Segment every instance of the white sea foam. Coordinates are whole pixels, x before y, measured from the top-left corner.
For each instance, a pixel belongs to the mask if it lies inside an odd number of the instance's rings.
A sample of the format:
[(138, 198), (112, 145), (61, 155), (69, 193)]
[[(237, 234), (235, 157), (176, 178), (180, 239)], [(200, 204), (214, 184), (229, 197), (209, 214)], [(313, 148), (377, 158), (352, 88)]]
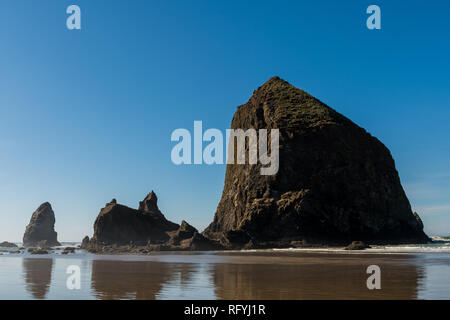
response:
[[(275, 249), (270, 249), (269, 251), (308, 252), (325, 252), (354, 253), (384, 253), (388, 254), (393, 253), (425, 253), (429, 252), (440, 253), (450, 253), (450, 240), (445, 243), (422, 244), (400, 245), (376, 246), (363, 250), (347, 250), (343, 247), (321, 248), (297, 248)], [(250, 251), (259, 251), (257, 250), (247, 250)]]
[(302, 248), (284, 248), (280, 249), (244, 250), (240, 252), (259, 252), (263, 251), (282, 252), (323, 252), (350, 253), (348, 254), (357, 253), (383, 253), (387, 254), (398, 253), (425, 253), (429, 252), (436, 253), (450, 253), (450, 239), (448, 239), (436, 236), (432, 236), (433, 243), (425, 244), (394, 245), (379, 246), (375, 245), (370, 248), (363, 250), (345, 250), (345, 247), (332, 247)]

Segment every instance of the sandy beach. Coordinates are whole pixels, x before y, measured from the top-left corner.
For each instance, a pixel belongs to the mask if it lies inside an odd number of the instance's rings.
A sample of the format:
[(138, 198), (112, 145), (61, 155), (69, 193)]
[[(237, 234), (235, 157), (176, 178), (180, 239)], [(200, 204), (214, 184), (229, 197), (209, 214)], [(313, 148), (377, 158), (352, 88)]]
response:
[[(450, 299), (450, 248), (444, 245), (431, 247), (400, 247), (376, 248), (360, 252), (350, 252), (342, 250), (263, 250), (220, 252), (155, 253), (148, 255), (96, 255), (78, 249), (74, 254), (64, 255), (58, 250), (47, 255), (9, 254), (0, 256), (0, 299), (309, 299)], [(368, 290), (366, 283), (369, 276), (366, 272), (368, 265), (379, 265), (381, 272), (381, 290)], [(79, 290), (69, 290), (66, 285), (68, 266), (79, 266), (81, 273), (81, 286)]]

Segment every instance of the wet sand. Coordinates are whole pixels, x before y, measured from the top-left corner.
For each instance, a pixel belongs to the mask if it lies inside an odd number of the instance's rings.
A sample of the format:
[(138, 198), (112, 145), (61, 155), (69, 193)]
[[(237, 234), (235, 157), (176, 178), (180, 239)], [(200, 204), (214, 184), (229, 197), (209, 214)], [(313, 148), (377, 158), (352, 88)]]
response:
[[(159, 253), (146, 256), (118, 255), (95, 255), (82, 252), (66, 256), (54, 254), (41, 256), (21, 255), (0, 256), (0, 299), (450, 299), (450, 253), (385, 253), (295, 252), (270, 251), (265, 252), (177, 253)], [(369, 274), (365, 272), (369, 265), (378, 265), (381, 270), (381, 290), (368, 290), (366, 283)], [(78, 265), (81, 271), (81, 290), (69, 290), (66, 285), (68, 275), (66, 271), (69, 265)]]

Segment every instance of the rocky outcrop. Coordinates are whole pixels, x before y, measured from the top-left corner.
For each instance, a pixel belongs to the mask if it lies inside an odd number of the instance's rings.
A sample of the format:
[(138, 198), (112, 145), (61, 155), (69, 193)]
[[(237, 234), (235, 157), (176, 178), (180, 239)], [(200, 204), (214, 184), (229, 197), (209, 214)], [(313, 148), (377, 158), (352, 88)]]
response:
[(5, 241), (0, 243), (0, 247), (7, 248), (17, 248), (18, 246), (16, 244)]
[(363, 250), (371, 247), (361, 241), (354, 241), (346, 247), (345, 246), (345, 250)]
[(137, 210), (118, 204), (115, 199), (106, 205), (100, 212), (94, 224), (94, 234), (91, 240), (87, 235), (83, 240), (80, 248), (96, 253), (136, 253), (143, 254), (155, 251), (176, 251), (199, 250), (213, 250), (222, 248), (218, 242), (209, 239), (200, 234), (197, 229), (190, 225), (186, 221), (182, 221), (181, 225), (168, 221), (161, 212), (158, 207), (156, 194), (152, 191), (144, 200), (140, 202)]
[(185, 240), (186, 241), (184, 245), (184, 247), (191, 251), (200, 251), (221, 250), (226, 249), (226, 248), (222, 246), (219, 242), (212, 240), (199, 233), (195, 233), (192, 238)]
[(218, 250), (224, 248), (220, 243), (207, 238), (198, 232), (198, 230), (183, 220), (181, 224), (179, 229), (175, 232), (170, 234), (170, 239), (164, 246), (164, 250), (178, 250), (199, 251)]
[(178, 224), (168, 221), (160, 211), (157, 205), (157, 198), (153, 190), (140, 204), (138, 210), (119, 204), (115, 199), (106, 205), (100, 212), (94, 224), (94, 235), (90, 242), (96, 244), (109, 245), (113, 244), (118, 245), (145, 245), (148, 243), (163, 243), (169, 240), (168, 232), (177, 230), (179, 226)]
[(419, 217), (412, 213), (410, 204), (403, 189), (390, 151), (377, 139), (347, 118), (307, 93), (277, 77), (273, 77), (257, 90), (246, 104), (239, 107), (232, 120), (231, 129), (279, 129), (279, 171), (274, 175), (260, 175), (261, 164), (227, 164), (224, 189), (213, 220), (203, 234), (230, 246), (256, 246), (260, 243), (283, 243), (287, 242), (333, 244), (345, 245), (356, 239), (371, 243), (423, 243), (430, 240), (423, 231), (423, 225)]
[(145, 197), (145, 199), (144, 200), (139, 202), (139, 209), (140, 211), (156, 213), (160, 213), (159, 209), (157, 205), (157, 197), (153, 190)]
[(198, 233), (197, 229), (190, 225), (185, 221), (183, 220), (178, 230), (170, 235), (169, 245), (179, 245), (181, 241), (192, 238), (194, 234)]
[(424, 226), (422, 221), (420, 217), (417, 212), (414, 212), (413, 214), (416, 220), (419, 227), (419, 228), (423, 230)]
[(63, 255), (72, 254), (76, 252), (76, 248), (74, 247), (67, 247), (60, 253)]
[(33, 246), (46, 247), (59, 246), (60, 244), (57, 240), (57, 233), (54, 229), (55, 221), (55, 215), (50, 204), (51, 203), (46, 202), (41, 205), (33, 214), (23, 236), (23, 245), (26, 247), (35, 247)]
[(81, 249), (88, 249), (90, 241), (89, 237), (87, 236), (85, 236), (82, 240), (82, 242), (80, 246)]
[(46, 250), (42, 249), (35, 249), (28, 251), (33, 255), (42, 255), (50, 253)]

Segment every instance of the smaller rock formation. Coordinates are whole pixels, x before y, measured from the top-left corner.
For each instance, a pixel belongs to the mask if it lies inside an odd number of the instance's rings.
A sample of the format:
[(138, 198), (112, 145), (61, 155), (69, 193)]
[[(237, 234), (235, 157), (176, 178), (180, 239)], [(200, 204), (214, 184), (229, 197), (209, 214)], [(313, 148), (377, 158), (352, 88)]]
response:
[(121, 205), (114, 199), (101, 210), (94, 224), (94, 233), (93, 237), (90, 241), (91, 244), (102, 245), (147, 245), (148, 242), (153, 243), (163, 243), (169, 240), (168, 232), (177, 230), (179, 225), (167, 220), (158, 208), (156, 194), (152, 191), (144, 200), (140, 202), (138, 210)]
[(30, 251), (29, 252), (33, 255), (40, 255), (46, 254), (50, 253), (46, 250), (40, 249), (34, 249)]
[(144, 200), (139, 202), (139, 209), (140, 211), (151, 212), (158, 212), (160, 213), (159, 209), (157, 205), (157, 197), (153, 190), (145, 197), (145, 199)]
[(82, 241), (80, 248), (83, 249), (88, 249), (90, 241), (89, 237), (87, 236), (85, 236)]
[(74, 247), (66, 247), (61, 253), (61, 254), (66, 255), (70, 253), (75, 253), (76, 248)]
[(245, 231), (241, 230), (230, 230), (223, 232), (223, 236), (224, 237), (220, 238), (220, 243), (225, 247), (229, 249), (238, 249), (242, 248), (251, 249), (259, 247), (260, 246), (264, 248), (265, 244), (257, 244), (257, 241), (253, 241)]
[(16, 244), (5, 241), (1, 243), (0, 242), (0, 247), (7, 248), (17, 248), (18, 246)]
[(191, 251), (201, 251), (220, 250), (225, 248), (220, 244), (220, 243), (210, 239), (197, 232), (193, 235), (193, 237), (184, 241), (187, 241), (184, 245)]
[(198, 232), (198, 230), (183, 220), (180, 227), (177, 231), (170, 234), (170, 239), (164, 246), (163, 250), (174, 250), (203, 251), (216, 250), (223, 249), (223, 247), (219, 242), (208, 239)]
[(171, 236), (169, 242), (170, 245), (179, 245), (182, 240), (185, 240), (193, 237), (195, 233), (198, 233), (198, 230), (192, 226), (187, 223), (187, 222), (183, 220), (178, 230), (170, 235)]
[(346, 247), (345, 246), (345, 250), (363, 250), (367, 248), (370, 248), (370, 246), (361, 241), (354, 241)]
[(198, 230), (184, 221), (179, 225), (166, 219), (159, 209), (157, 203), (157, 195), (152, 191), (140, 202), (137, 210), (121, 205), (114, 199), (103, 208), (97, 218), (94, 225), (94, 236), (90, 239), (86, 236), (82, 241), (80, 248), (85, 249), (92, 253), (134, 253), (145, 254), (154, 251), (159, 251), (216, 250), (224, 247), (218, 242), (208, 239), (198, 232)]
[(57, 240), (57, 233), (54, 229), (55, 219), (55, 215), (49, 202), (45, 202), (34, 212), (26, 229), (23, 238), (23, 245), (26, 247), (34, 247), (32, 246), (46, 247), (59, 246), (60, 244)]

